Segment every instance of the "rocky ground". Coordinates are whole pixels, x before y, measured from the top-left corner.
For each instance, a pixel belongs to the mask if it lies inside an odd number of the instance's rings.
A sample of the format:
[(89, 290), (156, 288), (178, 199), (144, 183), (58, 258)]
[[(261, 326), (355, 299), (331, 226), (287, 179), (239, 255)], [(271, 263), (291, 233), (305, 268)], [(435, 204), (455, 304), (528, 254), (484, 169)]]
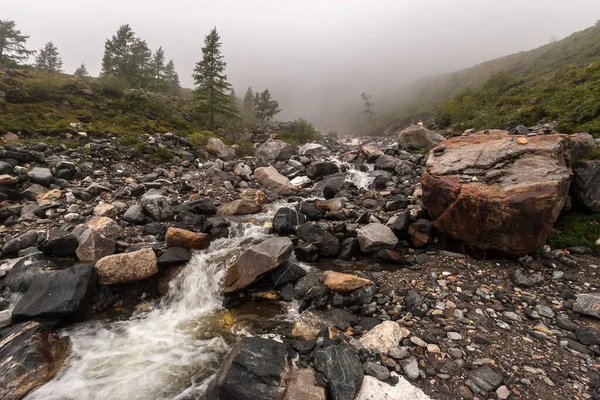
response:
[[(71, 145), (7, 142), (0, 154), (0, 209), (2, 256), (0, 263), (0, 375), (2, 399), (20, 399), (33, 388), (52, 378), (68, 353), (68, 342), (55, 336), (56, 329), (88, 318), (125, 318), (167, 292), (169, 282), (196, 251), (206, 249), (215, 238), (228, 236), (232, 221), (246, 220), (273, 204), (279, 207), (270, 224), (273, 236), (260, 243), (250, 241), (238, 258), (229, 260), (222, 286), (225, 307), (235, 309), (257, 298), (268, 302), (298, 304), (300, 314), (293, 324), (279, 328), (284, 343), (262, 338), (242, 338), (226, 358), (205, 396), (209, 399), (426, 399), (518, 398), (531, 399), (600, 398), (598, 367), (600, 344), (598, 257), (591, 248), (552, 249), (547, 246), (540, 251), (559, 213), (570, 210), (567, 198), (575, 164), (574, 205), (598, 213), (596, 162), (576, 162), (596, 146), (590, 135), (558, 136), (547, 130), (520, 135), (496, 131), (474, 133), (449, 140), (419, 127), (412, 127), (390, 140), (347, 140), (304, 145), (298, 150), (274, 138), (260, 145), (255, 156), (237, 160), (233, 149), (212, 138), (205, 149), (196, 149), (176, 134), (159, 134), (144, 137), (149, 146), (160, 147), (170, 161), (135, 158), (113, 138), (91, 138), (83, 134), (69, 134)], [(314, 266), (308, 273), (298, 262)], [(445, 250), (460, 250), (480, 258)]]

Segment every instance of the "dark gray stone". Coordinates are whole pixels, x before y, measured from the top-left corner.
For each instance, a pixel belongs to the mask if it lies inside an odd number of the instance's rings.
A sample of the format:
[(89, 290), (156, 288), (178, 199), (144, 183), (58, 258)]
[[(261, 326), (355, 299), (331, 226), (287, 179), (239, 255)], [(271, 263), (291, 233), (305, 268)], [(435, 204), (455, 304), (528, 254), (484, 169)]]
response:
[(296, 228), (296, 234), (303, 240), (316, 246), (321, 256), (328, 257), (333, 257), (339, 252), (339, 242), (337, 238), (321, 226), (308, 223), (300, 225)]
[(356, 355), (348, 348), (342, 345), (333, 345), (314, 352), (314, 365), (315, 369), (324, 374), (327, 379), (327, 385), (329, 394), (333, 400), (346, 400), (353, 399), (357, 392), (363, 378), (363, 369), (360, 361)]
[(592, 160), (579, 162), (573, 170), (574, 174), (573, 180), (571, 186), (571, 192), (575, 204), (587, 212), (597, 213), (600, 212), (600, 160)]
[(74, 255), (79, 245), (77, 237), (73, 234), (66, 231), (59, 230), (55, 231), (48, 232), (46, 239), (41, 246), (41, 250), (44, 254), (62, 257), (70, 256)]
[(339, 168), (337, 164), (333, 162), (329, 161), (315, 161), (308, 166), (306, 172), (307, 175), (310, 179), (315, 180), (330, 175), (334, 174), (339, 172)]
[(271, 273), (271, 281), (276, 288), (280, 288), (284, 286), (289, 283), (294, 283), (306, 275), (306, 271), (301, 267), (291, 262), (286, 261)]
[(273, 219), (273, 229), (276, 233), (281, 235), (294, 233), (296, 226), (300, 225), (306, 222), (306, 217), (295, 210), (290, 208), (280, 208), (275, 215)]
[(368, 361), (363, 364), (364, 374), (372, 376), (379, 380), (383, 381), (387, 380), (390, 376), (390, 372), (386, 367), (376, 363)]
[(51, 169), (39, 167), (35, 167), (27, 173), (28, 177), (32, 182), (37, 183), (43, 186), (48, 187), (56, 181), (50, 170)]
[(468, 375), (468, 379), (465, 383), (472, 389), (477, 392), (490, 392), (496, 389), (501, 385), (503, 380), (503, 376), (499, 373), (488, 366), (483, 366), (470, 371)]
[(15, 253), (23, 249), (33, 246), (37, 244), (38, 235), (36, 231), (29, 231), (17, 237), (6, 242), (2, 247), (2, 252), (6, 254)]
[(526, 287), (530, 287), (538, 285), (544, 282), (544, 277), (540, 274), (535, 273), (528, 276), (524, 274), (521, 270), (517, 269), (510, 273), (510, 277), (513, 283), (518, 286)]

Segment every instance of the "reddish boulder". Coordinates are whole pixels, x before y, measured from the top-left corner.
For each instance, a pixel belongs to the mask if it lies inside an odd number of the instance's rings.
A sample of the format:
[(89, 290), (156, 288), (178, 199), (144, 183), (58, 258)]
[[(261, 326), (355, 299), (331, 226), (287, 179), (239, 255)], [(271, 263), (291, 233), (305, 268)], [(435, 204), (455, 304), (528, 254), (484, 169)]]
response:
[(430, 151), (422, 177), (423, 199), (436, 228), (446, 243), (461, 246), (460, 250), (483, 255), (521, 256), (533, 252), (543, 246), (565, 202), (572, 174), (569, 167), (568, 136), (556, 134), (527, 137), (510, 135), (505, 131), (490, 131), (469, 136), (454, 137), (444, 142), (445, 151)]

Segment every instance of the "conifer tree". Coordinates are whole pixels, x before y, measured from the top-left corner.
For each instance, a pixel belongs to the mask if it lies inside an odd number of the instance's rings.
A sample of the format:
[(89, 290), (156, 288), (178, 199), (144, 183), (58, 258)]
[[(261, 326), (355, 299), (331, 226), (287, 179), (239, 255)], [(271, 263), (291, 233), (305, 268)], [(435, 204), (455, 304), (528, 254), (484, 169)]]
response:
[(154, 54), (151, 61), (149, 66), (150, 74), (150, 84), (149, 89), (158, 92), (167, 92), (169, 88), (166, 74), (165, 57), (162, 47), (159, 47)]
[(198, 103), (198, 107), (199, 111), (208, 115), (210, 130), (214, 129), (216, 115), (235, 115), (235, 110), (231, 102), (230, 92), (232, 87), (227, 81), (227, 77), (225, 73), (226, 64), (222, 58), (220, 37), (215, 27), (209, 33), (205, 38), (205, 45), (202, 49), (203, 59), (196, 64), (193, 76), (196, 85), (195, 96)]
[(167, 82), (168, 92), (173, 95), (179, 95), (181, 87), (178, 75), (175, 69), (174, 63), (171, 59), (167, 64), (165, 68), (165, 74)]
[(82, 79), (89, 77), (89, 74), (86, 67), (85, 63), (83, 63), (75, 70), (74, 75), (76, 77)]
[(373, 110), (373, 105), (370, 101), (373, 96), (369, 95), (364, 92), (360, 95), (363, 101), (363, 106), (364, 110), (361, 112), (369, 115), (369, 121), (372, 121), (373, 116), (376, 114)]
[(272, 100), (271, 95), (268, 89), (265, 89), (262, 93), (256, 92), (254, 102), (254, 112), (256, 116), (260, 119), (262, 124), (264, 125), (265, 121), (271, 118), (275, 115), (280, 112), (278, 101)]
[(35, 51), (26, 49), (25, 46), (27, 40), (29, 36), (23, 34), (15, 28), (15, 22), (7, 20), (0, 20), (0, 63), (9, 66), (16, 65), (27, 60), (31, 55), (35, 54)]
[(39, 50), (36, 60), (36, 68), (43, 71), (50, 72), (62, 72), (62, 59), (59, 55), (57, 47), (50, 41), (46, 43), (44, 48)]
[(248, 87), (243, 100), (243, 106), (244, 110), (248, 112), (253, 114), (254, 112), (254, 95), (253, 91), (251, 87)]
[(102, 65), (101, 76), (107, 76), (120, 77), (128, 81), (131, 76), (131, 55), (132, 49), (136, 41), (135, 34), (129, 25), (127, 24), (119, 27), (117, 32), (111, 39), (107, 39), (105, 43), (105, 49), (102, 61)]

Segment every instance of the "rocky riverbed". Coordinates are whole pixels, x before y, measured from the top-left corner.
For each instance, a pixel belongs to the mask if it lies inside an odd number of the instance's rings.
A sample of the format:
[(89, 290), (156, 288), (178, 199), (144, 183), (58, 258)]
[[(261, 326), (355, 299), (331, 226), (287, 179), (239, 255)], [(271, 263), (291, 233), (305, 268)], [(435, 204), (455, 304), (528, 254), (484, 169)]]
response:
[(583, 160), (596, 144), (589, 134), (561, 135), (546, 129), (520, 136), (502, 131), (471, 132), (448, 140), (416, 125), (388, 139), (351, 139), (308, 144), (297, 148), (273, 138), (257, 145), (256, 157), (235, 158), (235, 150), (212, 138), (204, 150), (192, 147), (184, 138), (168, 133), (144, 137), (147, 144), (170, 154), (168, 163), (137, 157), (115, 139), (69, 134), (71, 145), (7, 142), (0, 154), (0, 209), (2, 256), (0, 263), (0, 399), (301, 399), (531, 399), (600, 398), (600, 296), (599, 257), (591, 248), (551, 249), (545, 243), (558, 216), (574, 207), (597, 213), (598, 162)]

